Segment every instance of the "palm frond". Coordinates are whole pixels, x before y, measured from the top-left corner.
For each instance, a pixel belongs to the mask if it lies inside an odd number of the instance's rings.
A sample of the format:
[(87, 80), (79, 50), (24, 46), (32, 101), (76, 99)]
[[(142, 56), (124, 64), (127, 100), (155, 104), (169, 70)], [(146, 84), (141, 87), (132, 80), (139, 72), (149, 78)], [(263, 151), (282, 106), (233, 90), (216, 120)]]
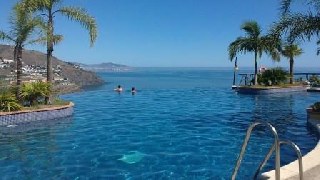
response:
[(262, 36), (260, 39), (261, 42), (259, 44), (261, 45), (257, 46), (260, 48), (260, 51), (265, 53), (269, 55), (273, 61), (279, 62), (280, 60), (281, 53), (282, 47), (282, 42), (280, 38), (278, 37), (271, 36), (269, 35), (265, 35), (267, 36)]
[(248, 52), (250, 52), (254, 51), (255, 47), (254, 43), (254, 39), (251, 38), (239, 37), (237, 39), (230, 44), (228, 49), (229, 53), (229, 59), (232, 61), (239, 52), (245, 54)]
[(3, 90), (5, 91), (1, 91), (0, 96), (0, 112), (7, 112), (19, 110), (23, 107), (18, 103), (18, 101), (14, 95), (8, 90)]
[(17, 3), (13, 8), (12, 14), (10, 18), (11, 29), (10, 34), (13, 34), (9, 37), (15, 37), (10, 39), (14, 41), (14, 42), (23, 45), (25, 41), (29, 38), (34, 31), (37, 25), (38, 25), (38, 21), (37, 18), (33, 18), (32, 13), (26, 10), (26, 8), (25, 4), (21, 3)]
[(46, 45), (47, 41), (47, 38), (45, 37), (41, 37), (37, 39), (33, 39), (27, 42), (26, 45), (30, 45), (37, 44)]
[(31, 105), (36, 102), (36, 100), (44, 99), (44, 97), (48, 96), (51, 92), (50, 84), (45, 82), (35, 82), (31, 83), (24, 83), (21, 90), (20, 97), (26, 101)]
[(314, 7), (314, 10), (318, 12), (319, 12), (320, 8), (320, 1), (318, 0), (309, 0), (309, 3), (308, 4), (312, 7)]
[[(46, 45), (47, 41), (47, 38), (48, 37), (45, 36), (35, 39), (29, 41), (24, 44), (26, 45), (39, 44)], [(54, 35), (53, 38), (52, 43), (53, 41), (54, 45), (56, 45), (63, 41), (63, 36), (61, 35)]]
[[(294, 1), (295, 0), (281, 0), (280, 5), (280, 11), (282, 16), (286, 16), (292, 13), (291, 11), (291, 7)], [(318, 0), (301, 0), (296, 2), (302, 2), (306, 3), (304, 5), (308, 6), (309, 11), (312, 11), (319, 12), (320, 8), (320, 1)]]
[(65, 15), (71, 20), (78, 22), (85, 28), (89, 31), (90, 39), (90, 45), (92, 46), (94, 43), (97, 37), (97, 27), (95, 19), (87, 13), (85, 9), (81, 8), (71, 7), (64, 7), (60, 9), (61, 14)]
[(3, 31), (0, 31), (0, 40), (7, 40), (13, 42), (15, 41), (14, 38), (13, 38), (9, 35)]
[(318, 40), (317, 43), (318, 47), (317, 48), (317, 55), (319, 55), (320, 53), (320, 46), (319, 48), (320, 44), (320, 40)]
[(63, 41), (63, 35), (54, 35), (53, 40), (53, 42), (55, 45), (58, 44)]
[(290, 44), (292, 45), (288, 45), (284, 46), (284, 48), (282, 52), (282, 55), (288, 58), (298, 56), (302, 54), (303, 52), (301, 48), (299, 48), (299, 46), (295, 44)]
[(257, 37), (259, 36), (261, 32), (261, 28), (260, 27), (256, 21), (248, 21), (244, 23), (243, 23), (241, 27), (241, 29), (245, 31), (249, 37)]
[(281, 3), (280, 10), (283, 16), (287, 15), (286, 14), (290, 13), (290, 7), (291, 5), (293, 0), (282, 0)]
[(310, 40), (311, 36), (318, 35), (320, 31), (320, 16), (316, 16), (309, 12), (309, 14), (300, 14), (302, 13), (293, 14), (287, 17), (280, 20), (281, 21), (277, 23), (276, 29), (277, 28), (282, 31), (288, 33), (288, 42), (292, 42), (297, 39), (306, 39)]
[(49, 8), (52, 7), (54, 1), (50, 0), (23, 0), (22, 3), (26, 6), (28, 11), (31, 12), (40, 11), (44, 11)]
[(286, 32), (287, 24), (284, 23), (284, 18), (282, 18), (277, 22), (272, 23), (272, 24), (269, 30), (268, 29), (268, 33), (267, 35), (271, 37), (276, 39), (280, 39)]

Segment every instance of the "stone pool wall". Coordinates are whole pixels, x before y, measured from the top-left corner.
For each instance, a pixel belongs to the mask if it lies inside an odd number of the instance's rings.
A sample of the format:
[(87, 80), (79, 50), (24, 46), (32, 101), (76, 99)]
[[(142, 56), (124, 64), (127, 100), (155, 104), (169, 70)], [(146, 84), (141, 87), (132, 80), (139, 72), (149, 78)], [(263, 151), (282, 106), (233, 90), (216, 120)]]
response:
[(62, 118), (70, 116), (73, 114), (73, 107), (74, 105), (75, 104), (71, 103), (68, 105), (57, 107), (47, 108), (27, 111), (9, 112), (4, 112), (0, 113), (0, 126), (5, 126), (14, 125), (33, 122), (40, 121), (45, 121), (49, 120)]
[(298, 92), (307, 91), (307, 87), (305, 86), (293, 86), (295, 87), (281, 88), (275, 87), (261, 88), (243, 87), (239, 87), (237, 90), (238, 93), (243, 94), (264, 94), (281, 93)]

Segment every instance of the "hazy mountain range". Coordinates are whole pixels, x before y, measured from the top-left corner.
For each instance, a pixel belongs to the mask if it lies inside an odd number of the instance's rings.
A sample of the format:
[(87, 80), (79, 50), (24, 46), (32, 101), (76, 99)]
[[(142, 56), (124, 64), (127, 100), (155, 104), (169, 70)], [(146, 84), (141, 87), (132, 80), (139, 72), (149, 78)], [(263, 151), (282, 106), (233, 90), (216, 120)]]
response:
[(96, 64), (86, 64), (74, 62), (71, 63), (73, 63), (80, 66), (82, 68), (86, 70), (94, 71), (96, 72), (113, 71), (128, 71), (133, 69), (134, 68), (125, 65), (117, 64), (111, 62)]

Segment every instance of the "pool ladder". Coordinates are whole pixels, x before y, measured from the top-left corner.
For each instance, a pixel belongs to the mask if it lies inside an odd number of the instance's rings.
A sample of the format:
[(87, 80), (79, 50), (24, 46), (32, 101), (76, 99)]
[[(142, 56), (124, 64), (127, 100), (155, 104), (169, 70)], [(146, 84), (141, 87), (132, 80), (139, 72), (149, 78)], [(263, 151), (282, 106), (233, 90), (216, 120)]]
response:
[(303, 180), (303, 174), (302, 157), (301, 152), (298, 146), (292, 142), (290, 141), (279, 140), (278, 134), (275, 128), (269, 123), (261, 121), (257, 121), (253, 123), (252, 123), (248, 129), (239, 155), (237, 161), (236, 165), (233, 171), (232, 178), (230, 179), (235, 180), (238, 171), (246, 149), (248, 141), (249, 141), (252, 131), (256, 126), (261, 125), (268, 127), (270, 129), (274, 136), (274, 142), (272, 146), (262, 162), (261, 163), (254, 176), (254, 179), (258, 179), (257, 178), (260, 172), (275, 150), (275, 178), (276, 180), (280, 180), (280, 145), (284, 144), (287, 145), (291, 146), (295, 151), (297, 155), (299, 164), (299, 174), (300, 180)]

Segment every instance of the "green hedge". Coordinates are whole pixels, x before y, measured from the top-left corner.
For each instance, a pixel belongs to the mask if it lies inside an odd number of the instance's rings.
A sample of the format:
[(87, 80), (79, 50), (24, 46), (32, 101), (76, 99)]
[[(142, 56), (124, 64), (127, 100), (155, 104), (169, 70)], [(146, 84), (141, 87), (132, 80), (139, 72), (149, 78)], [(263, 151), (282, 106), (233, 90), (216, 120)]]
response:
[(283, 84), (287, 82), (288, 72), (279, 67), (275, 68), (269, 69), (265, 71), (261, 74), (258, 75), (258, 82), (259, 84), (268, 86), (273, 85), (278, 85)]

